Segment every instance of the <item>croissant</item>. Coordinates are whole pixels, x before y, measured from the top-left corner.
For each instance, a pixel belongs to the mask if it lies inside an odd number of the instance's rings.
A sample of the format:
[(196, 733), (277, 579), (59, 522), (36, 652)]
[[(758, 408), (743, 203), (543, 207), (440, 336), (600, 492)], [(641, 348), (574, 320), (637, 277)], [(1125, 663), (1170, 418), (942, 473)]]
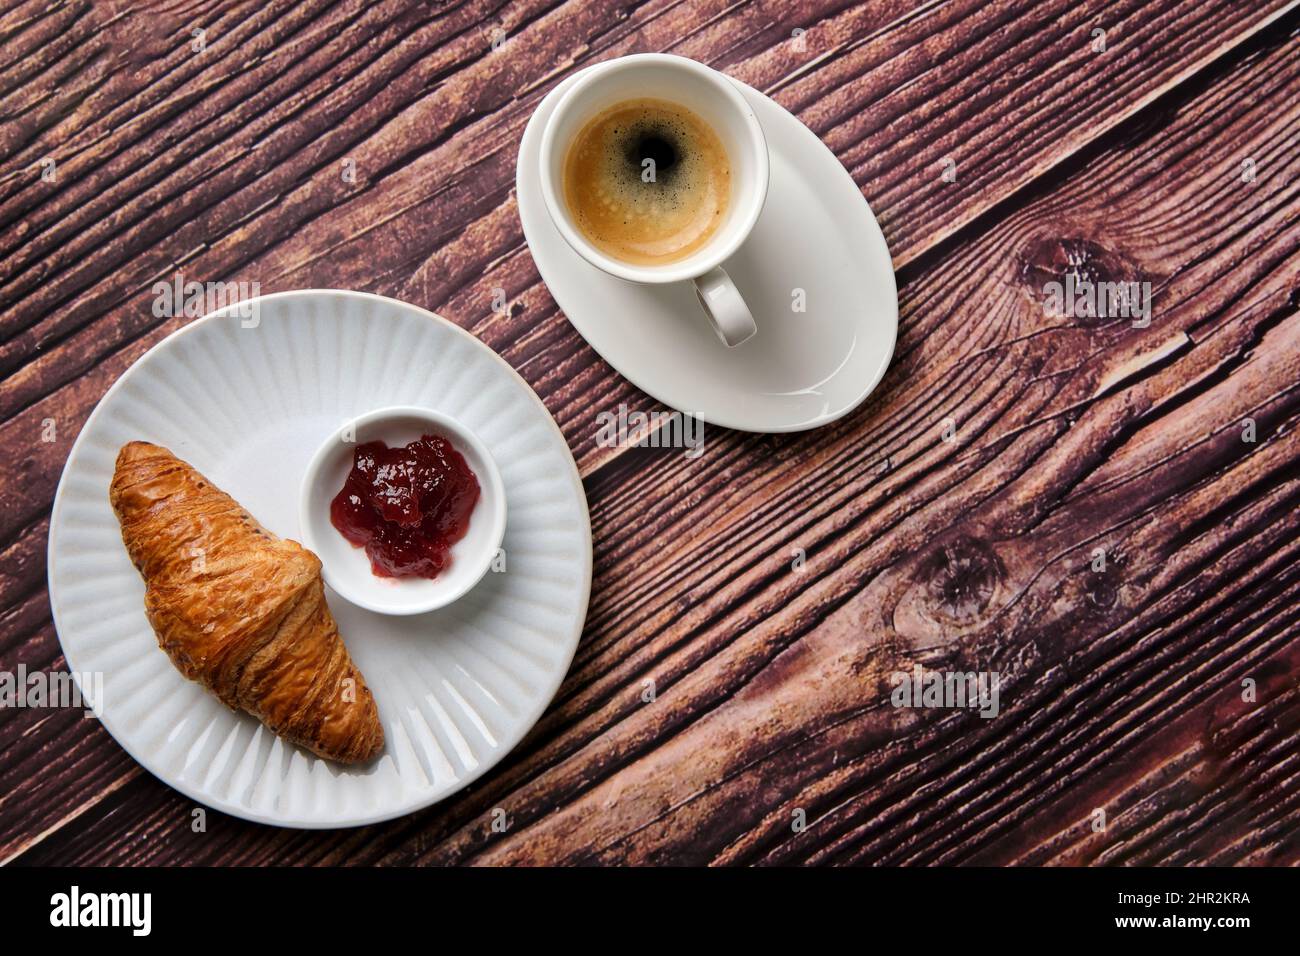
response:
[(124, 544), (146, 584), (145, 611), (161, 646), (184, 676), (201, 683), (230, 707), (250, 713), (277, 734), (323, 757), (344, 763), (360, 763), (375, 757), (385, 744), (374, 698), (350, 657), (325, 600), (318, 557), (294, 541), (281, 539), (264, 529), (237, 502), (164, 447), (133, 440), (120, 449), (110, 489), (110, 500), (121, 526)]

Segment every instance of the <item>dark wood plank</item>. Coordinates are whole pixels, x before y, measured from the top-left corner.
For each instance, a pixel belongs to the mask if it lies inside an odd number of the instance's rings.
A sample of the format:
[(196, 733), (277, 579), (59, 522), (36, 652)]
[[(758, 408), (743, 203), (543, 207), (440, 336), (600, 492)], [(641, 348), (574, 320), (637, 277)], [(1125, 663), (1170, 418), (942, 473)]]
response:
[[(1007, 861), (998, 840), (1082, 834), (1092, 807), (1109, 805), (1109, 830), (1072, 849), (1075, 859), (1295, 861), (1297, 820), (1285, 801), (1261, 800), (1246, 758), (1259, 737), (1274, 739), (1269, 769), (1285, 785), (1298, 742), (1283, 730), (1294, 717), (1296, 582), (1300, 317), (1294, 292), (1300, 265), (1295, 34), (1182, 107), (1141, 129), (1072, 178), (926, 270), (903, 289), (905, 336), (885, 390), (857, 422), (799, 439), (764, 440), (727, 435), (696, 462), (658, 455), (653, 477), (621, 483), (596, 506), (612, 580), (593, 603), (593, 629), (555, 720), (570, 739), (535, 780), (491, 795), (520, 818), (516, 832), (493, 838), (476, 818), (419, 858), (482, 861), (906, 862)], [(1035, 283), (1060, 270), (1059, 241), (1095, 275), (1148, 275), (1157, 286), (1153, 326), (1047, 320), (1034, 305)], [(917, 662), (1010, 674), (1003, 720), (903, 717), (887, 705), (886, 674)], [(1156, 789), (1165, 758), (1187, 749), (1208, 793), (1195, 803)], [(1105, 790), (1107, 773), (1151, 802), (1134, 808)], [(643, 676), (656, 677), (660, 699), (643, 707), (635, 694)], [(1239, 158), (1252, 156), (1268, 176), (1242, 183)], [(1112, 554), (1108, 575), (1090, 572), (1092, 546)], [(1240, 679), (1257, 679), (1259, 704), (1240, 700)], [(1243, 443), (1239, 422), (1255, 418), (1259, 442)], [(1264, 837), (1251, 822), (1268, 811), (1278, 825)], [(942, 420), (958, 422), (957, 444), (942, 442)], [(813, 824), (796, 835), (789, 824), (796, 808)], [(794, 547), (809, 555), (802, 573), (789, 569)], [(1155, 737), (1145, 763), (1129, 752)], [(1209, 810), (1237, 823), (1210, 828)], [(1147, 841), (1154, 816), (1167, 832)]]
[[(504, 767), (457, 799), (392, 824), (339, 834), (274, 831), (211, 814), (208, 834), (191, 835), (187, 802), (145, 775), (107, 779), (82, 799), (50, 801), (77, 821), (22, 844), (24, 862), (677, 862), (1296, 863), (1300, 858), (1296, 787), (1300, 468), (1300, 301), (1300, 155), (1300, 38), (1291, 24), (1234, 64), (1189, 84), (981, 229), (904, 275), (899, 354), (882, 388), (856, 416), (806, 436), (767, 437), (712, 432), (699, 460), (656, 449), (629, 452), (588, 478), (598, 560), (588, 631), (556, 704)], [(916, 663), (1004, 673), (1002, 717), (898, 711), (888, 705), (888, 674)], [(1151, 280), (1156, 290), (1152, 325), (1047, 317), (1041, 307), (1042, 284), (1070, 264), (1094, 278)], [(10, 806), (41, 816), (40, 797), (82, 781), (85, 771), (57, 756), (50, 788), (15, 786)], [(117, 752), (101, 731), (71, 748), (88, 764)], [(513, 824), (505, 835), (487, 829), (492, 808), (506, 808)], [(1106, 548), (1108, 571), (1092, 572), (1092, 548)], [(1257, 441), (1242, 442), (1241, 421), (1254, 419)], [(1244, 677), (1256, 681), (1256, 701), (1241, 699)], [(1094, 809), (1106, 810), (1107, 829), (1091, 831)], [(656, 683), (654, 703), (641, 700), (645, 679)], [(1256, 165), (1254, 182), (1241, 179), (1244, 158)], [(956, 425), (956, 442), (943, 441), (945, 419)], [(810, 826), (792, 830), (796, 809)]]
[[(980, 4), (911, 16), (902, 6), (804, 8), (806, 51), (776, 40), (793, 30), (789, 11), (743, 12), (743, 30), (712, 6), (635, 7), (622, 18), (579, 3), (561, 8), (434, 4), (426, 16), (345, 4), (266, 11), (246, 4), (204, 10), (209, 46), (197, 55), (178, 20), (91, 7), (74, 20), (57, 10), (60, 33), (101, 52), (95, 70), (37, 95), (28, 109), (0, 120), (0, 142), (10, 175), (0, 187), (0, 271), (1, 437), (29, 449), (18, 480), (4, 483), (0, 541), (13, 542), (45, 515), (72, 438), (108, 384), (180, 320), (152, 316), (152, 281), (175, 274), (260, 282), (261, 290), (330, 285), (376, 290), (431, 307), (470, 327), (520, 369), (548, 403), (587, 471), (618, 452), (596, 447), (593, 408), (650, 404), (587, 349), (557, 313), (523, 246), (511, 193), (514, 151), (526, 116), (558, 73), (596, 58), (633, 49), (669, 47), (713, 62), (778, 95), (845, 154), (885, 130), (903, 131), (911, 103), (921, 125), (940, 123), (928, 106), (944, 95), (945, 75), (933, 74), (934, 48), (996, 70), (1020, 57), (1018, 7), (1000, 8), (1002, 46), (962, 47), (995, 8)], [(1205, 5), (1146, 8), (1162, 25), (1183, 19), (1180, 45), (1161, 45), (1178, 31), (1167, 28), (1143, 47), (1138, 67), (1099, 53), (1086, 83), (1064, 82), (1041, 95), (1062, 104), (1091, 85), (1128, 89), (1138, 75), (1151, 79), (1129, 102), (1031, 149), (1019, 131), (1001, 142), (998, 163), (1022, 152), (1020, 176), (1069, 155), (1093, 133), (1214, 53), (1252, 34), (1275, 7), (1231, 4), (1208, 33), (1197, 33)], [(950, 194), (965, 196), (951, 229), (996, 203), (1022, 182), (967, 181), (965, 159)], [(1034, 42), (1055, 35), (1050, 52), (1032, 45), (1024, 52), (1051, 60), (1077, 38), (1070, 18), (1035, 27)], [(885, 180), (854, 168), (887, 227)], [(891, 234), (895, 254), (904, 262), (940, 239), (934, 229), (922, 244)], [(498, 52), (485, 49), (485, 27), (500, 21), (513, 39)], [(1006, 103), (988, 102), (971, 127), (995, 129)], [(818, 76), (837, 105), (826, 115), (815, 114)], [(45, 48), (35, 45), (11, 68), (25, 78)], [(510, 298), (507, 315), (493, 316), (489, 305), (498, 287)], [(39, 179), (39, 158), (57, 159), (55, 183)], [(31, 442), (49, 420), (58, 424), (58, 442)], [(932, 163), (908, 166), (897, 182), (918, 182)], [(33, 553), (25, 589), (35, 586), (41, 570)], [(842, 136), (842, 116), (861, 124), (854, 138)], [(355, 162), (355, 184), (339, 175), (344, 158)], [(42, 538), (28, 538), (30, 552), (43, 552)], [(862, 57), (867, 46), (891, 68)], [(907, 95), (894, 103), (891, 83)]]
[[(724, 17), (722, 4), (619, 7), (616, 17), (599, 4), (430, 5), (427, 21), (400, 4), (263, 9), (240, 5), (212, 13), (205, 52), (193, 54), (172, 21), (122, 14), (97, 65), (54, 89), (40, 92), (0, 129), (12, 174), (0, 203), (3, 301), (0, 414), (26, 425), (37, 414), (77, 426), (88, 410), (85, 398), (63, 390), (87, 374), (103, 388), (145, 348), (176, 325), (153, 317), (149, 288), (155, 278), (172, 274), (258, 281), (263, 291), (331, 284), (392, 294), (441, 311), (479, 334), (530, 376), (588, 468), (603, 459), (587, 414), (592, 402), (636, 394), (596, 360), (556, 313), (523, 249), (511, 194), (515, 148), (528, 114), (558, 75), (597, 58), (644, 48), (669, 48), (716, 64), (760, 87), (771, 89), (837, 149), (879, 211), (899, 263), (909, 261), (1186, 75), (1249, 36), (1286, 4), (991, 5), (969, 0), (915, 11), (901, 4), (744, 9)], [(94, 9), (71, 26), (87, 47), (105, 41)], [(1117, 35), (1105, 54), (1091, 51), (1092, 23)], [(39, 459), (47, 482), (54, 479), (63, 458), (51, 449)], [(41, 182), (38, 161), (49, 156), (59, 164), (56, 183)], [(507, 317), (490, 313), (496, 287), (511, 299)], [(500, 22), (510, 40), (493, 54), (488, 33)], [(957, 162), (957, 182), (944, 183), (941, 162)], [(801, 53), (789, 36), (795, 27), (807, 29)], [(344, 159), (354, 163), (355, 183), (340, 176)], [(127, 51), (119, 44), (134, 31), (141, 43)]]

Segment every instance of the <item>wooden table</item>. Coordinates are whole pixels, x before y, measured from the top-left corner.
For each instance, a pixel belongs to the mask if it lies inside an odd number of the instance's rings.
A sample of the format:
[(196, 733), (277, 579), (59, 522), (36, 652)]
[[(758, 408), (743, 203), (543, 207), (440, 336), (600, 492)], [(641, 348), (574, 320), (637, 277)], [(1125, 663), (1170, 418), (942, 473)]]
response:
[[(47, 601), (44, 557), (52, 495), (71, 444), (96, 401), (133, 360), (186, 320), (154, 317), (152, 283), (173, 278), (257, 282), (262, 292), (323, 286), (373, 291), (433, 309), (478, 335), (524, 375), (559, 422), (583, 473), (593, 521), (595, 572), (587, 631), (557, 699), (530, 736), (489, 776), (451, 800), (392, 823), (332, 833), (277, 830), (210, 813), (205, 833), (192, 832), (192, 804), (140, 768), (96, 722), (69, 708), (0, 710), (0, 860), (42, 863), (1296, 864), (1300, 851), (1300, 16), (1281, 0), (944, 0), (368, 2), (25, 1), (0, 13), (0, 270), (3, 467), (0, 670), (64, 668)], [(854, 415), (809, 434), (764, 436), (709, 430), (700, 458), (672, 449), (598, 447), (599, 411), (658, 408), (589, 349), (552, 302), (523, 241), (513, 184), (525, 120), (554, 83), (587, 63), (642, 50), (691, 55), (767, 92), (822, 137), (851, 173), (883, 225), (898, 272), (901, 321), (897, 352), (883, 384)], [(916, 668), (1000, 674), (1000, 714), (891, 706), (893, 675)], [(1151, 284), (1151, 322), (1045, 310), (1045, 289), (1068, 278)], [(508, 830), (493, 832), (493, 809), (506, 810)]]

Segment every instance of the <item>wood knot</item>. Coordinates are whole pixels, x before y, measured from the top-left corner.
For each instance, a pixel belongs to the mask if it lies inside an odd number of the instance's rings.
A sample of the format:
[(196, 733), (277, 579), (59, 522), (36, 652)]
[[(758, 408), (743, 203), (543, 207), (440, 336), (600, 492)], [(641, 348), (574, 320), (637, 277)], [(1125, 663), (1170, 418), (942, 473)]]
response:
[(963, 536), (941, 546), (923, 560), (917, 571), (918, 582), (922, 585), (927, 611), (936, 621), (957, 626), (971, 625), (988, 610), (1005, 572), (1002, 562), (990, 547), (974, 538)]
[(1141, 307), (1144, 295), (1149, 309), (1149, 277), (1131, 260), (1091, 239), (1077, 236), (1068, 238), (1039, 238), (1029, 243), (1019, 254), (1019, 278), (1030, 301), (1045, 314), (1057, 319), (1072, 320), (1084, 326), (1100, 326), (1120, 317), (1129, 317), (1130, 312)]

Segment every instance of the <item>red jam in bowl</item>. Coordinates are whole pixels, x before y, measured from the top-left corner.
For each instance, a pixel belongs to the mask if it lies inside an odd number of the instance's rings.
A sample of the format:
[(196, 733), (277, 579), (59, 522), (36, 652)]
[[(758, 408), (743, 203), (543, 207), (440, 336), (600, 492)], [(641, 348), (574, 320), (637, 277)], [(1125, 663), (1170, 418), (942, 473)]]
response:
[(405, 446), (390, 448), (382, 441), (366, 442), (355, 449), (353, 466), (340, 492), (333, 498), (330, 509), (331, 523), (352, 545), (365, 548), (375, 576), (435, 578), (450, 562), (450, 547), (464, 536), (481, 490), (477, 479), (460, 453), (443, 436), (427, 434)]

